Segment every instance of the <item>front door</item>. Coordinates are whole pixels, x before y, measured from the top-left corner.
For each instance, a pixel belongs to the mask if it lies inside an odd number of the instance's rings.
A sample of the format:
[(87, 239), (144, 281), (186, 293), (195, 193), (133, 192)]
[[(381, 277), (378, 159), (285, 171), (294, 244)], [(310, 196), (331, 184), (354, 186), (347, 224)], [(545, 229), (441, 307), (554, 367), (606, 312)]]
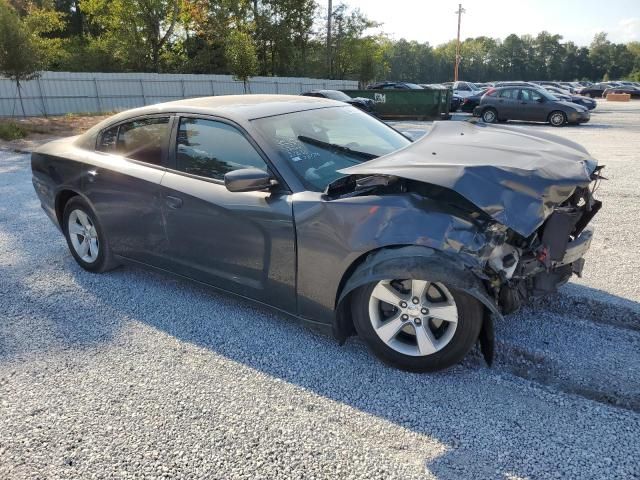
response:
[(169, 258), (173, 265), (171, 269), (181, 274), (235, 293), (254, 298), (289, 312), (295, 312), (295, 240), (292, 206), (289, 191), (279, 186), (270, 191), (242, 192), (229, 192), (224, 185), (224, 174), (233, 170), (251, 167), (267, 169), (267, 165), (250, 140), (236, 126), (221, 120), (202, 117), (181, 117), (179, 121), (170, 154), (173, 158), (172, 167), (162, 178), (163, 212), (169, 244)]
[(546, 99), (542, 94), (542, 93), (534, 89), (528, 88), (524, 88), (520, 90), (519, 101), (520, 107), (519, 114), (519, 120), (537, 121), (544, 122), (546, 121), (548, 107), (546, 104)]

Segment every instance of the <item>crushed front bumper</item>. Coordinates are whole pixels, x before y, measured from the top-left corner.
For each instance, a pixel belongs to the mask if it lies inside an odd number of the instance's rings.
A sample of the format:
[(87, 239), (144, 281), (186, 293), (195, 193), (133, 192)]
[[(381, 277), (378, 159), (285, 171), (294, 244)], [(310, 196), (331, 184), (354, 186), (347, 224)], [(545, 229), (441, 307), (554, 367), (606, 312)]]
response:
[(586, 227), (577, 238), (568, 243), (565, 255), (560, 261), (551, 263), (553, 269), (568, 265), (573, 265), (580, 262), (579, 272), (574, 267), (574, 273), (580, 275), (582, 271), (582, 267), (584, 263), (584, 256), (590, 247), (593, 234), (593, 227)]

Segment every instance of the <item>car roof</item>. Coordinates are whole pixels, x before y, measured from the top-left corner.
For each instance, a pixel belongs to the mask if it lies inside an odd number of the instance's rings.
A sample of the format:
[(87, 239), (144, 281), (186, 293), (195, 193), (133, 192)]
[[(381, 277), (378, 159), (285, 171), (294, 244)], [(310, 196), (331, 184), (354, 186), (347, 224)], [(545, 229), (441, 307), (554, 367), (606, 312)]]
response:
[(322, 98), (297, 95), (247, 95), (228, 95), (192, 98), (156, 104), (123, 111), (100, 122), (79, 136), (78, 144), (91, 143), (92, 138), (105, 128), (132, 118), (149, 115), (180, 113), (210, 115), (219, 116), (238, 123), (244, 123), (250, 120), (289, 113), (331, 107), (344, 107), (348, 104), (343, 102)]
[(344, 107), (344, 103), (328, 99), (295, 95), (248, 95), (229, 95), (192, 98), (156, 104), (124, 111), (99, 123), (96, 127), (104, 128), (104, 126), (138, 116), (167, 113), (187, 113), (217, 115), (240, 123), (259, 118), (300, 111), (337, 106)]

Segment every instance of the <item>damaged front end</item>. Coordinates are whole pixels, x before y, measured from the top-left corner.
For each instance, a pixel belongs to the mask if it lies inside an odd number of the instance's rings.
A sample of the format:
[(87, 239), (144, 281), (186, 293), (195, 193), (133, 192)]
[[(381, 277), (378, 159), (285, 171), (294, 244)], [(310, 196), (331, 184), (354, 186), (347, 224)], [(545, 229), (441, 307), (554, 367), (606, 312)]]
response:
[(512, 312), (529, 298), (553, 292), (574, 273), (581, 275), (584, 262), (582, 258), (590, 244), (592, 232), (587, 226), (602, 204), (592, 196), (601, 177), (602, 169), (583, 147), (571, 141), (545, 133), (459, 122), (436, 122), (429, 133), (404, 149), (340, 171), (354, 177), (362, 191), (381, 183), (380, 177), (399, 178), (408, 185), (407, 189), (458, 206), (462, 210), (479, 212), (487, 245), (477, 260), (483, 265), (481, 274), (476, 267), (475, 273), (485, 281), (488, 290), (503, 313)]
[(556, 207), (543, 223), (533, 234), (526, 238), (512, 231), (505, 230), (505, 242), (494, 250), (487, 264), (487, 272), (491, 279), (488, 286), (504, 314), (514, 312), (531, 298), (542, 296), (555, 292), (557, 288), (567, 282), (573, 274), (581, 276), (584, 265), (584, 256), (589, 248), (593, 234), (593, 228), (588, 225), (603, 204), (593, 196), (598, 181), (602, 178), (600, 174), (602, 167), (597, 167), (592, 174), (593, 184), (588, 187), (578, 187), (568, 199)]

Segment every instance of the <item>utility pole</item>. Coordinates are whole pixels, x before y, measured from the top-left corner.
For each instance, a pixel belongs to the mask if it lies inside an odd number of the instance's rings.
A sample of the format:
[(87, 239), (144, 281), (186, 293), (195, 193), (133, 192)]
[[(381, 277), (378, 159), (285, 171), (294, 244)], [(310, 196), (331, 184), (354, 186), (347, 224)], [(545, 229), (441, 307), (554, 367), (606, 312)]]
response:
[(458, 81), (458, 74), (459, 64), (461, 59), (460, 54), (460, 37), (461, 15), (466, 11), (463, 9), (461, 4), (459, 4), (459, 9), (455, 12), (458, 16), (457, 40), (456, 47), (456, 53), (454, 71), (454, 81)]
[(332, 23), (332, 0), (328, 0), (328, 7), (327, 30), (327, 43), (326, 47), (327, 63), (327, 70), (329, 78), (332, 78), (332, 70), (331, 47)]

